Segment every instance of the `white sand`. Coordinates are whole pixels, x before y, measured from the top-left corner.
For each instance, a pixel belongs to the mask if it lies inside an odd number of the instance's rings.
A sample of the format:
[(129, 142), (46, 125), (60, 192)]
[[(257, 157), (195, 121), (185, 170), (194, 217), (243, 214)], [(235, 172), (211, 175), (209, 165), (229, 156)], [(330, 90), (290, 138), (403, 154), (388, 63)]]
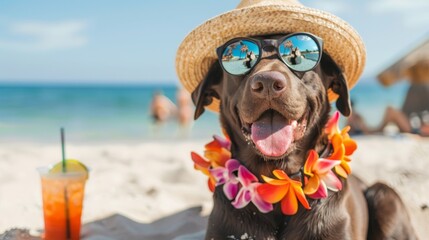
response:
[[(211, 195), (206, 186), (206, 179), (201, 173), (194, 170), (189, 151), (194, 150), (201, 153), (206, 140), (192, 142), (152, 142), (137, 144), (115, 144), (67, 145), (67, 157), (79, 159), (92, 169), (87, 186), (84, 205), (83, 223), (87, 223), (106, 218), (114, 214), (122, 215), (114, 220), (122, 223), (133, 220), (140, 223), (147, 223), (195, 206), (203, 206), (203, 213), (209, 214), (211, 206)], [(418, 139), (410, 136), (393, 138), (374, 136), (357, 138), (359, 148), (353, 159), (353, 172), (361, 177), (369, 184), (379, 179), (397, 189), (411, 211), (413, 223), (420, 236), (429, 236), (429, 228), (425, 227), (429, 220), (429, 207), (422, 211), (421, 206), (429, 205), (429, 139)], [(0, 151), (0, 234), (6, 230), (15, 227), (35, 229), (43, 229), (40, 182), (36, 167), (58, 162), (61, 155), (59, 144), (35, 144), (21, 143), (19, 144), (2, 144)], [(130, 231), (137, 231), (138, 225), (129, 223)], [(101, 231), (109, 231), (105, 225)]]

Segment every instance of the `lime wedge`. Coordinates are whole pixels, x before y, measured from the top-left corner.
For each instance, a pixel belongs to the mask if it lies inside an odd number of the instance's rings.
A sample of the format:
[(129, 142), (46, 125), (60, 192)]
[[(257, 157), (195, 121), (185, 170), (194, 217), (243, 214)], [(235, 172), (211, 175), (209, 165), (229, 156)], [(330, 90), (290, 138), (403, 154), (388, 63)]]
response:
[[(68, 173), (78, 173), (80, 172), (85, 173), (87, 178), (88, 178), (88, 173), (89, 171), (87, 167), (82, 163), (77, 160), (71, 159), (67, 159), (66, 161), (65, 159), (66, 165), (66, 169)], [(55, 164), (49, 171), (50, 174), (55, 174), (64, 172), (63, 171), (63, 167), (62, 162), (58, 162), (60, 163)]]

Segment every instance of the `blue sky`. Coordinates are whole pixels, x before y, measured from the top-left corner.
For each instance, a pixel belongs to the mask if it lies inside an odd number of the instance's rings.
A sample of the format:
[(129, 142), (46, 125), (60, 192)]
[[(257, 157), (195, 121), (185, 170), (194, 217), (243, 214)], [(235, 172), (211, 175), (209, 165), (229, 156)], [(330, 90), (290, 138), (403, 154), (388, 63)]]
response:
[[(233, 8), (238, 4), (239, 0), (163, 0), (149, 1), (127, 0), (117, 1), (85, 0), (63, 1), (45, 0), (35, 1), (13, 0), (15, 1), (0, 1), (0, 81), (26, 82), (31, 81), (56, 82), (126, 83), (177, 83), (174, 62), (177, 48), (188, 32), (208, 19)], [(361, 35), (367, 47), (368, 57), (364, 76), (370, 78), (429, 35), (429, 0), (302, 0), (303, 4), (331, 12), (349, 22)]]

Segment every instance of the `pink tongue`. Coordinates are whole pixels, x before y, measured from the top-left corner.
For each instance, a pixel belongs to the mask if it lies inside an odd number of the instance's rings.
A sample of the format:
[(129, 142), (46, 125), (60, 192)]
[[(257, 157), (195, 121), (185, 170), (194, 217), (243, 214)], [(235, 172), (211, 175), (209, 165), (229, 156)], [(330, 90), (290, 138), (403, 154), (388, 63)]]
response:
[(292, 124), (288, 124), (287, 120), (278, 113), (270, 112), (265, 114), (258, 120), (252, 124), (251, 129), (251, 137), (258, 150), (263, 154), (267, 156), (278, 157), (283, 155), (287, 150), (290, 146), (294, 139), (294, 129), (296, 126), (297, 122), (293, 120)]

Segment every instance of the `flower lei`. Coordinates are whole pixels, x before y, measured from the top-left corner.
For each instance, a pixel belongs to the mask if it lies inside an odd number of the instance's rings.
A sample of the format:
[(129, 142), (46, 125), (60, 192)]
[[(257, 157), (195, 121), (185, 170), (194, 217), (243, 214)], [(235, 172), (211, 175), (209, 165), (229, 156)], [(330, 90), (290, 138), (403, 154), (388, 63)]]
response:
[(327, 157), (321, 158), (314, 149), (310, 150), (303, 169), (305, 186), (299, 181), (291, 179), (283, 170), (277, 169), (273, 171), (274, 178), (261, 175), (264, 183), (259, 182), (258, 178), (237, 160), (231, 158), (230, 148), (231, 144), (228, 138), (224, 139), (218, 136), (213, 136), (214, 140), (205, 145), (204, 158), (194, 152), (190, 152), (196, 170), (200, 170), (203, 173), (208, 176), (208, 187), (213, 192), (216, 186), (222, 186), (224, 194), (235, 208), (240, 209), (245, 207), (251, 202), (257, 207), (260, 212), (265, 213), (269, 212), (273, 210), (273, 204), (280, 202), (283, 215), (294, 215), (298, 209), (298, 200), (304, 208), (311, 209), (307, 197), (313, 199), (323, 199), (328, 197), (328, 190), (336, 192), (342, 189), (342, 183), (338, 177), (346, 178), (351, 173), (351, 169), (349, 165), (350, 157), (357, 148), (356, 142), (350, 138), (348, 132), (350, 129), (349, 125), (340, 131), (338, 126), (339, 114), (337, 111), (325, 126), (325, 131), (332, 146), (332, 151)]

